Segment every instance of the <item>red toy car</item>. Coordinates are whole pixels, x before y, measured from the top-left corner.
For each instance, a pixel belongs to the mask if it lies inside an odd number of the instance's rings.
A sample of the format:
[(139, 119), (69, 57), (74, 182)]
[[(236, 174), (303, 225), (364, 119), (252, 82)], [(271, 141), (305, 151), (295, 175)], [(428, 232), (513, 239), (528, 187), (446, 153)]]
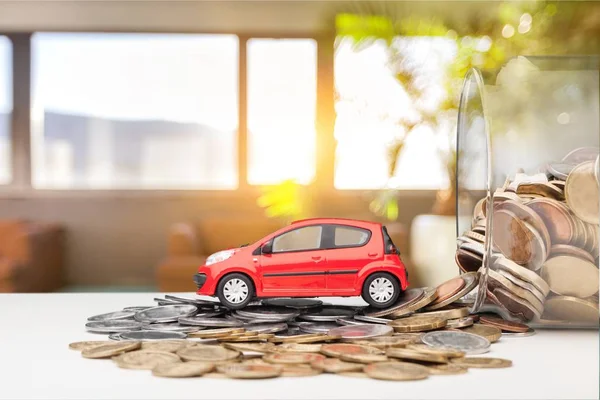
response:
[(383, 308), (391, 306), (408, 286), (407, 271), (385, 227), (378, 223), (346, 219), (328, 218), (317, 218), (298, 221), (265, 237), (254, 244), (218, 252), (209, 256), (194, 278), (200, 295), (217, 296), (223, 305), (232, 309), (244, 308), (254, 297), (285, 297), (362, 296), (364, 300), (374, 307)]

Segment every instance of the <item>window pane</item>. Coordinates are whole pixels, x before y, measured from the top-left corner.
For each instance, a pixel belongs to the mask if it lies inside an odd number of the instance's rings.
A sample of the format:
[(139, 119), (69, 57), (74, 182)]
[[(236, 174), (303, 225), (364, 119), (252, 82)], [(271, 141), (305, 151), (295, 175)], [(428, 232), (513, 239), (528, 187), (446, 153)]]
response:
[(320, 247), (322, 226), (307, 226), (309, 227), (300, 228), (283, 234), (277, 237), (273, 240), (273, 247), (272, 245), (273, 252), (296, 251), (302, 250), (317, 249)]
[(334, 242), (335, 246), (360, 246), (366, 243), (366, 242), (369, 237), (369, 232), (361, 229), (346, 227), (335, 227), (335, 235)]
[(301, 183), (308, 183), (313, 179), (315, 171), (315, 144), (316, 136), (315, 125), (316, 103), (316, 69), (317, 45), (315, 41), (310, 39), (253, 39), (248, 41), (248, 180), (250, 184), (275, 184), (288, 179), (295, 179)]
[[(339, 38), (335, 56), (335, 84), (337, 93), (335, 135), (337, 142), (335, 180), (335, 187), (339, 189), (377, 189), (390, 185), (395, 188), (412, 189), (437, 189), (447, 182), (444, 167), (440, 161), (439, 150), (448, 144), (448, 135), (439, 135), (427, 126), (420, 126), (408, 136), (397, 165), (394, 177), (388, 182), (388, 153), (391, 144), (405, 134), (399, 122), (404, 119), (413, 120), (416, 111), (403, 87), (396, 78), (389, 50), (384, 41), (377, 41), (365, 47), (357, 48), (349, 38)], [(421, 82), (426, 82), (427, 95), (424, 102), (435, 107), (444, 91), (442, 78), (447, 64), (452, 60), (455, 52), (454, 42), (443, 38), (397, 38), (394, 42), (395, 49), (401, 46), (410, 65), (418, 65)], [(448, 127), (444, 127), (447, 134)]]
[(237, 187), (238, 41), (235, 35), (118, 34), (95, 33), (41, 33), (33, 35), (33, 104), (32, 121), (33, 183), (36, 188), (113, 188), (152, 189), (233, 188)]
[(0, 36), (0, 184), (5, 184), (10, 182), (11, 178), (11, 138), (10, 131), (12, 108), (12, 46), (10, 40), (4, 36)]

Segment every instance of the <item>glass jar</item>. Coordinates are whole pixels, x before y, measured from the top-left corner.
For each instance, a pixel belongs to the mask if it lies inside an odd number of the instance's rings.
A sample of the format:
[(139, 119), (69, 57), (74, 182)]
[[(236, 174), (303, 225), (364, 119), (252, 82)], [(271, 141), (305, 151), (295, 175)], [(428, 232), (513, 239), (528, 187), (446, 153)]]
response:
[[(511, 60), (498, 71), (470, 70), (465, 77), (460, 103), (457, 138), (457, 249), (455, 258), (461, 272), (479, 272), (479, 282), (471, 312), (493, 312), (508, 320), (524, 322), (533, 327), (599, 327), (599, 291), (600, 135), (599, 57), (581, 57), (519, 57)], [(469, 217), (470, 223), (464, 224), (465, 217)]]

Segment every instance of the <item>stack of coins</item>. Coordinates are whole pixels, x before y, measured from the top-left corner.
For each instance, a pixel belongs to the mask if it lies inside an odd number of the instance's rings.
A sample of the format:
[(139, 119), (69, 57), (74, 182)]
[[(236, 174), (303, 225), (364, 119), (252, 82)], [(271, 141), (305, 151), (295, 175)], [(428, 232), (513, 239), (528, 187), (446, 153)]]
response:
[[(493, 208), (491, 242), (492, 254), (490, 258), (486, 286), (486, 309), (493, 310), (505, 318), (547, 325), (575, 325), (579, 326), (598, 325), (599, 257), (599, 169), (600, 157), (598, 148), (579, 148), (567, 154), (561, 161), (549, 163), (543, 167), (543, 172), (533, 175), (518, 173), (493, 194)], [(489, 234), (486, 230), (487, 199), (483, 198), (477, 203), (474, 210), (471, 230), (459, 237), (455, 259), (462, 272), (476, 271), (483, 267), (484, 243)]]
[(430, 376), (468, 373), (468, 368), (495, 368), (512, 366), (511, 360), (478, 356), (491, 350), (491, 345), (506, 335), (530, 335), (536, 332), (517, 324), (487, 316), (478, 324), (479, 315), (470, 315), (464, 299), (478, 284), (478, 272), (471, 272), (445, 282), (436, 288), (413, 288), (405, 291), (394, 305), (386, 309), (377, 309), (323, 304), (320, 300), (287, 298), (262, 300), (240, 310), (231, 311), (214, 302), (173, 296), (154, 299), (160, 306), (134, 306), (90, 317), (85, 325), (88, 332), (107, 334), (110, 340), (75, 342), (68, 347), (81, 351), (82, 357), (96, 359), (112, 359), (118, 368), (151, 370), (154, 376), (187, 378), (194, 377), (243, 379), (306, 376), (329, 373), (352, 377), (392, 380), (421, 380)]

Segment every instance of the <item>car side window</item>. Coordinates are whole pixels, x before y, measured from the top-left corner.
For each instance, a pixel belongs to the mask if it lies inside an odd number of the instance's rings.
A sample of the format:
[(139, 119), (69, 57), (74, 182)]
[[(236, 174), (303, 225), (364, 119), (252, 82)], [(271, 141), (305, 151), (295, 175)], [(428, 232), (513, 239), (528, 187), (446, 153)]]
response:
[(272, 250), (274, 253), (279, 252), (286, 252), (319, 249), (321, 244), (322, 226), (307, 226), (290, 231), (276, 237), (273, 241)]
[(343, 226), (335, 226), (334, 243), (334, 247), (356, 247), (364, 245), (369, 240), (370, 236), (370, 232), (367, 230), (359, 228)]

